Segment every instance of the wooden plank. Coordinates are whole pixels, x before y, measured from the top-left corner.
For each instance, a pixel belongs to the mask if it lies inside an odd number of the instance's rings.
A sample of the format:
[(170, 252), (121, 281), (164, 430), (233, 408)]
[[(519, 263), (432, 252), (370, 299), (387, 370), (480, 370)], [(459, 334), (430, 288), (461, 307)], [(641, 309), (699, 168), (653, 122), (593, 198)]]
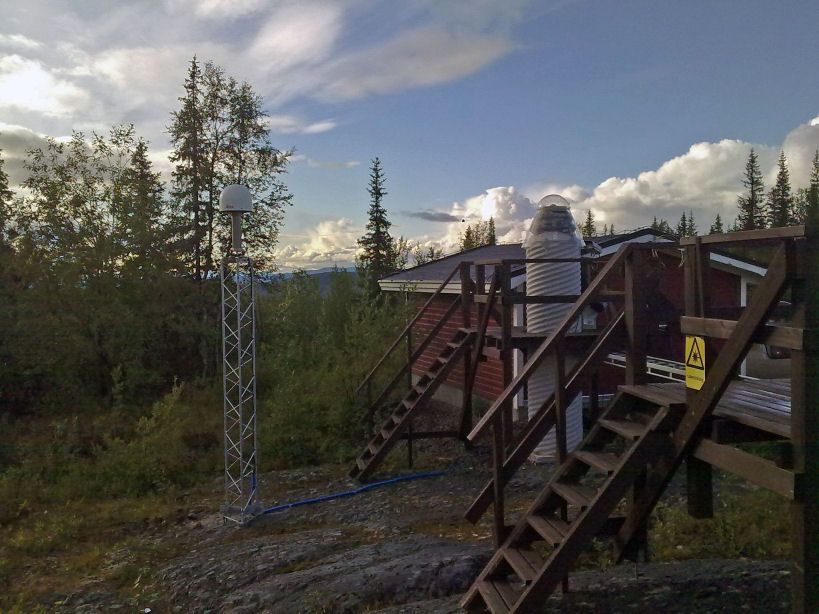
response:
[(518, 292), (510, 292), (504, 296), (502, 302), (504, 305), (529, 304), (553, 304), (574, 303), (579, 299), (581, 295), (528, 295)]
[(702, 244), (714, 244), (733, 243), (751, 241), (769, 241), (778, 239), (803, 237), (805, 234), (805, 225), (795, 226), (757, 230), (731, 232), (697, 237), (684, 237), (679, 239), (679, 246), (687, 246), (695, 244), (698, 238)]
[(769, 490), (789, 499), (794, 499), (794, 473), (779, 467), (772, 462), (729, 445), (719, 444), (707, 439), (702, 439), (692, 453), (694, 458), (725, 471), (739, 476), (751, 483)]
[[(683, 316), (680, 321), (682, 334), (704, 336), (719, 339), (729, 339), (736, 325), (736, 321), (721, 319)], [(794, 327), (776, 324), (769, 324), (760, 328), (754, 336), (753, 342), (770, 345), (796, 350), (802, 349), (802, 330)]]
[(484, 580), (477, 583), (478, 590), (486, 605), (493, 614), (507, 612), (508, 608), (503, 598), (491, 580)]

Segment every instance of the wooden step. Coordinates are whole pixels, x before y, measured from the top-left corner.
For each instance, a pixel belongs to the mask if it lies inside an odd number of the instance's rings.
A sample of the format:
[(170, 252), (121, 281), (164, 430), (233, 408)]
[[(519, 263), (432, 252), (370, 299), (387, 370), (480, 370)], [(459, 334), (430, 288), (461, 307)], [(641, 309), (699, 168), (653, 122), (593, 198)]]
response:
[(364, 461), (360, 456), (356, 461), (356, 463), (359, 469), (362, 470), (366, 467), (366, 461)]
[(368, 445), (368, 449), (371, 454), (374, 455), (376, 454), (379, 448), (379, 446), (374, 442), (372, 442)]
[(553, 516), (544, 516), (533, 514), (526, 517), (527, 523), (542, 537), (549, 543), (555, 546), (559, 545), (563, 540), (570, 527), (567, 522)]
[(504, 613), (510, 611), (500, 592), (493, 582), (489, 580), (484, 580), (477, 583), (477, 587), (480, 594), (488, 608), (493, 614), (500, 613)]
[(592, 468), (607, 474), (613, 473), (619, 465), (620, 461), (618, 457), (611, 453), (586, 451), (582, 450), (578, 450), (574, 452), (575, 458)]
[(650, 385), (622, 385), (618, 387), (620, 391), (649, 402), (661, 407), (678, 408), (685, 405), (685, 392), (682, 384), (674, 385), (667, 384), (658, 386)]
[(646, 430), (646, 426), (639, 424), (641, 423), (625, 420), (615, 420), (602, 418), (597, 421), (602, 427), (623, 437), (629, 439), (636, 439), (642, 436)]
[(391, 430), (386, 427), (385, 427), (381, 429), (380, 433), (384, 440), (388, 439), (390, 436), (392, 432), (392, 430)]
[(513, 547), (505, 547), (502, 552), (503, 556), (512, 568), (516, 575), (525, 583), (531, 583), (537, 576), (539, 569), (534, 569), (529, 561), (523, 554)]
[(576, 484), (570, 484), (559, 482), (555, 482), (551, 484), (551, 489), (568, 503), (577, 507), (583, 508), (587, 508), (597, 493), (594, 489)]

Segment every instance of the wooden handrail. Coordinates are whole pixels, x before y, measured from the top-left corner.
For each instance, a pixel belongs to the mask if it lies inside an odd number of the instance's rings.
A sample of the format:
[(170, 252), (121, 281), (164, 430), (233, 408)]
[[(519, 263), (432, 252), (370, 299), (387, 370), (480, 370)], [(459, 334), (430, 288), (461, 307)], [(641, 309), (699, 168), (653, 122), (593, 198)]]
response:
[(454, 276), (460, 269), (460, 262), (445, 279), (406, 326), (377, 363), (370, 371), (359, 386), (354, 390), (356, 395), (360, 394), (367, 384), (392, 353), (412, 327), (425, 312), (432, 303), (442, 292)]
[[(459, 294), (449, 306), (443, 315), (412, 353), (390, 382), (385, 387), (374, 402), (372, 402), (362, 418), (362, 422), (370, 419), (379, 406), (383, 403), (404, 375), (410, 372), (410, 368), (421, 355), (435, 337), (449, 320), (463, 300)], [(409, 335), (409, 330), (404, 332)]]
[(561, 323), (537, 349), (526, 363), (521, 371), (494, 402), (490, 408), (481, 418), (468, 436), (468, 441), (474, 441), (486, 430), (493, 420), (496, 413), (500, 412), (502, 407), (516, 394), (550, 352), (556, 347), (558, 340), (563, 337), (573, 325), (584, 309), (596, 296), (611, 273), (619, 266), (625, 262), (626, 255), (635, 248), (635, 244), (625, 244), (619, 248), (614, 257), (610, 259), (568, 312)]
[[(554, 425), (555, 398), (553, 393), (536, 410), (513, 445), (511, 451), (504, 461), (500, 487), (504, 487)], [(565, 381), (567, 396), (580, 384), (580, 379), (588, 369), (600, 363), (610, 352), (614, 344), (622, 339), (621, 334), (625, 319), (624, 310), (620, 309), (601, 333), (582, 359), (572, 367)], [(494, 480), (490, 480), (465, 514), (466, 519), (473, 523), (478, 521), (494, 499)]]

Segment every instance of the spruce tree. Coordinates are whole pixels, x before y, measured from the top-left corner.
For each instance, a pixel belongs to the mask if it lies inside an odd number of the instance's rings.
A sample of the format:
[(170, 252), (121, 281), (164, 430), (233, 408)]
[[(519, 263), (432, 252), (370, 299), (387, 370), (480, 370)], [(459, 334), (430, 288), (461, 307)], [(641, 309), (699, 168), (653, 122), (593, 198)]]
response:
[(684, 211), (675, 229), (675, 235), (680, 238), (689, 236), (688, 218), (686, 213)]
[(597, 233), (595, 221), (593, 213), (591, 209), (588, 209), (586, 215), (585, 220), (581, 227), (581, 232), (582, 236), (589, 238), (590, 237), (596, 236)]
[(382, 204), (383, 197), (388, 194), (384, 188), (386, 179), (383, 173), (380, 159), (376, 157), (371, 163), (369, 184), (367, 190), (370, 196), (370, 203), (368, 211), (368, 222), (366, 226), (367, 231), (357, 242), (362, 251), (357, 259), (357, 264), (370, 297), (376, 296), (379, 292), (378, 280), (385, 275), (392, 272), (391, 263), (393, 256), (393, 240), (389, 232), (391, 225), (387, 217), (387, 212)]
[(709, 230), (709, 234), (720, 234), (724, 233), (723, 223), (720, 214), (718, 213), (715, 218)]
[(775, 184), (769, 192), (766, 207), (767, 219), (769, 227), (781, 227), (790, 225), (794, 222), (793, 201), (790, 184), (786, 158), (783, 150), (781, 150), (778, 162), (778, 170)]
[(494, 217), (491, 216), (488, 221), (486, 225), (486, 230), (485, 245), (494, 245), (497, 243), (495, 226)]
[(611, 236), (615, 235), (615, 227), (613, 223), (612, 223), (609, 228), (609, 233), (607, 233)]
[(604, 236), (608, 234), (608, 224), (606, 224), (604, 223), (603, 231), (602, 235)]
[(758, 157), (752, 147), (745, 168), (745, 174), (741, 184), (748, 190), (746, 194), (738, 196), (737, 201), (739, 212), (735, 225), (737, 230), (753, 230), (765, 227), (765, 218), (763, 206), (764, 190), (763, 180), (758, 161)]
[(807, 194), (805, 212), (805, 223), (809, 222), (815, 225), (819, 224), (819, 150), (817, 150), (813, 159), (812, 169), (811, 173), (809, 186), (807, 190)]
[(697, 227), (696, 223), (694, 219), (693, 212), (694, 211), (690, 210), (688, 215), (688, 219), (687, 230), (688, 234), (685, 236), (697, 236)]

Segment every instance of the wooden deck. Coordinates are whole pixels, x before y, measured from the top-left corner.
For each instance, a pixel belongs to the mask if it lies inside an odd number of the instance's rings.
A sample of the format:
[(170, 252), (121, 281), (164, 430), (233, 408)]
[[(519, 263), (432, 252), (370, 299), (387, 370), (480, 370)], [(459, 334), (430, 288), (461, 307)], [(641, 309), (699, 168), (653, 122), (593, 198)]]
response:
[[(755, 380), (744, 379), (732, 381), (713, 412), (714, 417), (725, 418), (750, 427), (785, 438), (790, 438), (791, 430), (791, 388), (790, 381), (785, 379)], [(620, 387), (634, 392), (639, 396), (646, 393), (667, 399), (671, 403), (686, 403), (686, 390), (683, 382), (669, 382)]]

